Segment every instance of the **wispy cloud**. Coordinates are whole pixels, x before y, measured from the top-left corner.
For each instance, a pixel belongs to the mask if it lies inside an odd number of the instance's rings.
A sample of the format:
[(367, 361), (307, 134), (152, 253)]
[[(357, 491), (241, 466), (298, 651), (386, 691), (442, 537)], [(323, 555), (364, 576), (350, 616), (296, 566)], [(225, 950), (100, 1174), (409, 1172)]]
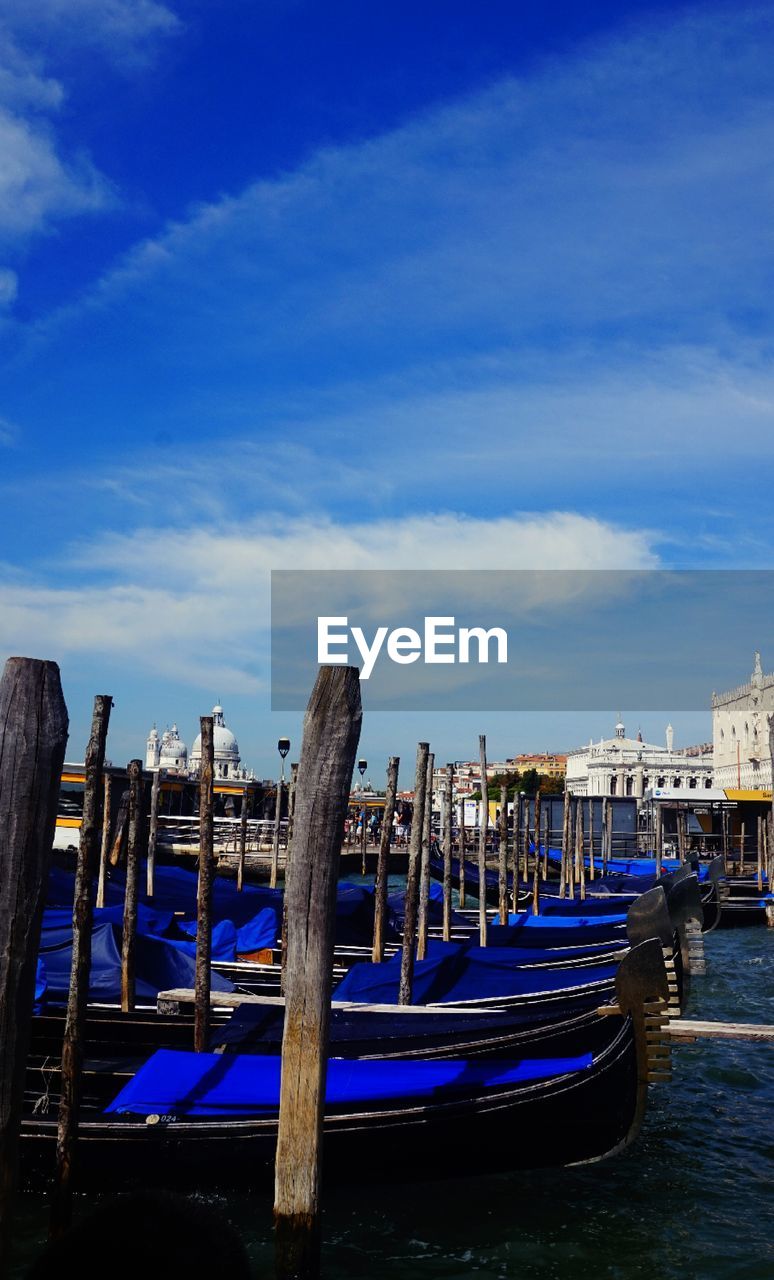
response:
[(126, 658), (136, 671), (152, 672), (178, 682), (212, 687), (213, 681), (225, 691), (258, 692), (266, 687), (269, 608), (269, 573), (272, 568), (433, 569), (476, 569), (483, 563), (492, 568), (651, 568), (659, 563), (648, 531), (622, 528), (566, 512), (492, 520), (475, 520), (440, 514), (345, 526), (329, 520), (290, 519), (281, 527), (267, 518), (223, 528), (193, 526), (104, 538), (70, 549), (59, 565), (60, 586), (41, 585), (6, 574), (0, 588), (0, 647), (95, 657)]
[[(68, 79), (81, 73), (67, 59), (73, 54), (98, 53), (104, 59), (121, 66), (136, 66), (146, 59), (159, 36), (174, 33), (181, 23), (170, 9), (152, 0), (37, 0), (33, 5), (20, 0), (5, 0), (0, 17), (0, 243), (6, 250), (54, 227), (61, 220), (108, 209), (116, 202), (116, 193), (109, 179), (98, 171), (88, 155), (63, 145), (57, 130), (57, 115), (66, 99)], [(15, 273), (4, 269), (5, 290), (0, 283), (0, 302), (8, 304), (16, 295), (8, 286)]]

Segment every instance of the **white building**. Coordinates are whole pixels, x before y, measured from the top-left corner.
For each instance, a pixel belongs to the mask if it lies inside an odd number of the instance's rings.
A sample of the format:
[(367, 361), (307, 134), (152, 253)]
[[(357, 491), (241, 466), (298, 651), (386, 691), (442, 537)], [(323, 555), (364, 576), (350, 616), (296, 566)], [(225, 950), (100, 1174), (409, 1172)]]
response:
[[(189, 756), (185, 743), (181, 739), (176, 725), (166, 729), (160, 739), (155, 724), (149, 734), (146, 745), (146, 768), (150, 770), (160, 769), (194, 777), (198, 775), (201, 763), (201, 736), (197, 735)], [(217, 704), (213, 709), (214, 776), (221, 779), (230, 778), (243, 781), (254, 776), (241, 767), (241, 760), (238, 743), (233, 733), (225, 726), (223, 707)]]
[(177, 725), (173, 724), (171, 729), (167, 728), (160, 738), (154, 723), (147, 740), (146, 747), (146, 768), (150, 770), (160, 769), (173, 772), (186, 773), (188, 766), (188, 754), (186, 745), (179, 736)]
[(766, 789), (772, 787), (772, 750), (770, 738), (770, 722), (774, 712), (774, 674), (765, 675), (762, 669), (760, 652), (756, 652), (751, 677), (747, 683), (724, 693), (712, 695), (713, 745), (715, 764), (715, 784), (721, 788)]
[(674, 732), (671, 724), (666, 727), (665, 746), (643, 742), (641, 734), (634, 738), (627, 738), (624, 724), (620, 722), (615, 726), (615, 735), (569, 753), (567, 757), (566, 788), (573, 795), (628, 796), (642, 798), (647, 788), (668, 787), (688, 792), (705, 790), (713, 786), (713, 758), (710, 746), (675, 750), (674, 745)]

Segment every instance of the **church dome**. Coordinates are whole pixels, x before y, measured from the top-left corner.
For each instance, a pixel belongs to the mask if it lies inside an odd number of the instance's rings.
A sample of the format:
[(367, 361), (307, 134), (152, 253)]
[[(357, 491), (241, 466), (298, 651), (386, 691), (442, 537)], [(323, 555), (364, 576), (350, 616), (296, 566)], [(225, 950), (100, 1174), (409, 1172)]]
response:
[[(214, 760), (218, 774), (224, 772), (223, 766), (228, 766), (228, 772), (233, 772), (239, 765), (241, 759), (238, 744), (234, 734), (225, 726), (223, 709), (218, 703), (213, 709), (213, 738)], [(195, 739), (191, 753), (191, 763), (201, 764), (201, 734)]]
[(180, 738), (177, 726), (173, 724), (172, 728), (165, 731), (161, 739), (159, 761), (160, 767), (175, 768), (186, 767), (188, 755), (186, 744)]

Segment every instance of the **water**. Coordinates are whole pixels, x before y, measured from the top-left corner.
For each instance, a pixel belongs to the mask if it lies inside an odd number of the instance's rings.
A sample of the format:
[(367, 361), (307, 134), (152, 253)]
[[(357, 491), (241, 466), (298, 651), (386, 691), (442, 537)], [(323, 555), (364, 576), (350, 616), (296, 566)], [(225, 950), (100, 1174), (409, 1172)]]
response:
[[(327, 1189), (324, 1198), (324, 1276), (364, 1280), (448, 1280), (475, 1275), (480, 1280), (519, 1276), (519, 1280), (588, 1280), (592, 1277), (632, 1280), (771, 1280), (774, 1272), (774, 1047), (764, 1044), (706, 1041), (673, 1049), (674, 1082), (653, 1088), (643, 1135), (629, 1152), (601, 1164), (573, 1169), (477, 1178), (459, 1177), (386, 1186), (360, 1185)], [(751, 928), (712, 933), (706, 937), (707, 977), (695, 979), (688, 1016), (774, 1024), (774, 930)], [(272, 1276), (271, 1205), (255, 1197), (229, 1195), (218, 1203), (245, 1238), (258, 1275)], [(42, 1243), (47, 1215), (42, 1199), (24, 1196), (19, 1207), (17, 1278)], [(432, 1162), (432, 1151), (417, 1150), (411, 1163), (416, 1174)], [(81, 1212), (94, 1202), (79, 1201)]]

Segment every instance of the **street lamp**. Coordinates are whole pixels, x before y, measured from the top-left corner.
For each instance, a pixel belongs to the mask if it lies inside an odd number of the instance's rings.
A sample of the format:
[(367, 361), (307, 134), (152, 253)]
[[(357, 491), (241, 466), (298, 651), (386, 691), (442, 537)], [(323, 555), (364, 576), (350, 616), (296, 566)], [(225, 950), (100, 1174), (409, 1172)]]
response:
[(282, 781), (284, 784), (284, 762), (289, 752), (291, 743), (289, 738), (285, 737), (281, 737), (278, 741), (277, 748), (281, 758), (281, 773)]
[(368, 766), (368, 762), (363, 758), (358, 760), (357, 767), (362, 779), (366, 770)]

